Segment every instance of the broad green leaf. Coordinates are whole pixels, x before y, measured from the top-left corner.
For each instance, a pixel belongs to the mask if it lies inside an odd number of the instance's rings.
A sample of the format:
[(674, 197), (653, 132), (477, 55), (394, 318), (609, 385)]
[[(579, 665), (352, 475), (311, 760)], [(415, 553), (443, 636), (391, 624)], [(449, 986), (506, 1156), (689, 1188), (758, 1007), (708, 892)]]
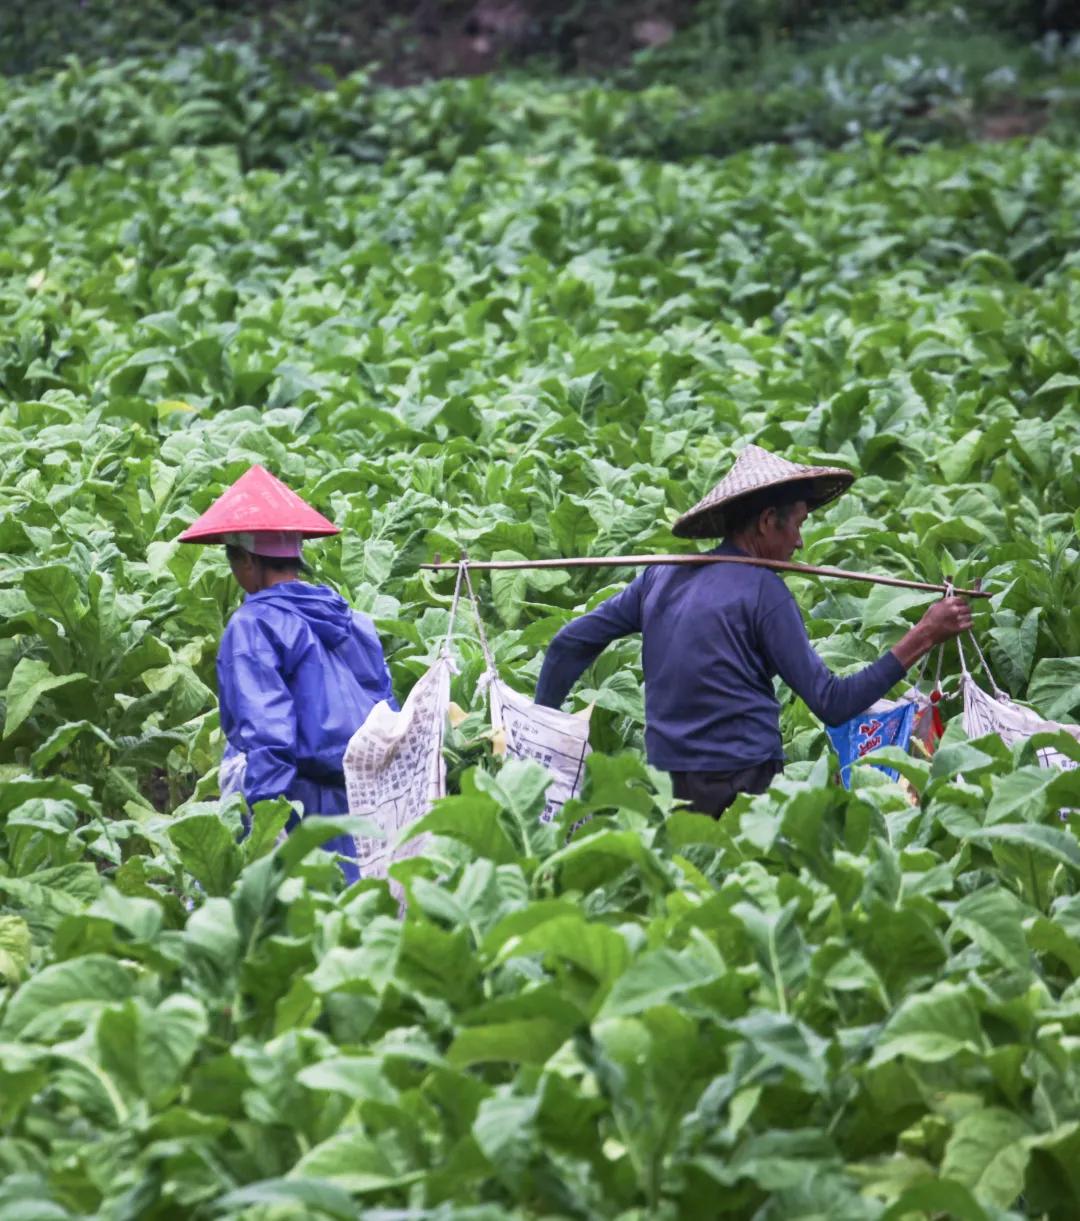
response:
[(485, 794), (476, 793), (467, 795), (449, 796), (437, 802), (432, 811), (413, 825), (408, 831), (406, 839), (426, 833), (448, 836), (465, 844), (474, 856), (503, 864), (514, 861), (517, 855), (513, 844), (502, 826), (501, 808), (498, 802)]
[(0, 1033), (7, 1037), (33, 1038), (33, 1030), (57, 1027), (67, 1020), (82, 1022), (87, 1014), (100, 1003), (126, 999), (134, 991), (133, 973), (118, 961), (99, 954), (89, 954), (45, 967), (22, 985), (10, 1002), (0, 1023)]
[(360, 1128), (342, 1130), (307, 1152), (289, 1173), (289, 1180), (293, 1182), (309, 1179), (332, 1184), (352, 1194), (368, 1193), (406, 1185), (420, 1177), (420, 1172), (403, 1173), (391, 1162), (382, 1148)]
[(774, 1131), (755, 1135), (740, 1144), (731, 1158), (699, 1157), (693, 1163), (715, 1181), (727, 1187), (733, 1187), (741, 1180), (750, 1180), (764, 1191), (781, 1193), (803, 1187), (815, 1178), (825, 1179), (831, 1169), (839, 1169), (835, 1147), (824, 1133), (811, 1129), (804, 1131)]
[(13, 915), (0, 915), (0, 980), (11, 986), (17, 984), (30, 962), (32, 945), (29, 927), (21, 917)]
[(668, 888), (671, 883), (668, 875), (657, 855), (644, 845), (640, 837), (635, 832), (606, 830), (573, 841), (545, 861), (545, 870), (553, 870), (556, 866), (565, 874), (575, 877), (589, 874), (594, 868), (606, 872), (613, 868), (621, 869), (633, 865), (649, 886), (660, 890)]
[(58, 675), (53, 674), (46, 662), (24, 657), (17, 664), (5, 691), (6, 709), (4, 731), (4, 737), (10, 737), (32, 713), (43, 695), (86, 680), (86, 675), (80, 672)]
[(570, 1033), (563, 1024), (543, 1017), (508, 1022), (466, 1027), (457, 1034), (446, 1055), (450, 1063), (463, 1068), (482, 1063), (504, 1061), (532, 1064), (544, 1064), (564, 1042)]
[(348, 1191), (333, 1183), (312, 1178), (296, 1179), (271, 1179), (253, 1183), (226, 1193), (215, 1201), (213, 1207), (215, 1214), (228, 1216), (252, 1209), (285, 1209), (308, 1216), (331, 1219), (331, 1221), (356, 1221), (356, 1206)]
[(493, 955), (511, 938), (519, 937), (546, 921), (561, 917), (576, 920), (580, 914), (577, 905), (571, 901), (552, 899), (540, 899), (509, 913), (487, 932), (482, 948), (486, 954)]
[(274, 802), (257, 802), (253, 810), (251, 829), (241, 845), (245, 864), (258, 859), (272, 850), (282, 834), (292, 812), (291, 804), (284, 800), (280, 799)]
[(653, 796), (654, 780), (640, 759), (627, 752), (612, 758), (594, 751), (586, 761), (586, 776), (582, 799), (593, 810), (608, 808), (632, 810), (648, 815), (656, 806)]
[(505, 762), (495, 778), (482, 771), (477, 773), (476, 782), (479, 790), (494, 797), (504, 809), (511, 811), (519, 820), (527, 819), (535, 823), (544, 807), (544, 796), (552, 781), (551, 772), (532, 759), (512, 759)]
[(897, 747), (884, 746), (874, 751), (873, 758), (875, 763), (895, 769), (920, 793), (927, 788), (931, 772), (931, 764), (923, 759), (918, 758)]
[(898, 589), (886, 586), (874, 586), (865, 600), (863, 610), (863, 629), (867, 630), (906, 620), (905, 612), (913, 608), (926, 606), (936, 598), (935, 594), (914, 590)]
[(284, 866), (287, 872), (292, 872), (312, 851), (323, 846), (330, 840), (342, 835), (365, 836), (382, 834), (369, 819), (351, 816), (333, 817), (310, 815), (303, 818), (299, 824), (274, 851), (274, 858)]
[[(503, 571), (491, 571), (490, 578), (492, 600), (496, 611), (505, 626), (512, 627), (518, 623), (524, 606), (528, 584), (526, 571), (521, 569), (512, 569)], [(516, 551), (500, 550), (493, 553), (492, 560), (504, 562), (523, 560), (527, 558)]]
[(1071, 394), (1075, 396), (1076, 392), (1080, 389), (1080, 377), (1059, 372), (1054, 374), (1043, 383), (1034, 393), (1033, 398), (1047, 398), (1066, 397)]
[(953, 928), (961, 932), (1003, 966), (1014, 971), (1030, 970), (1030, 955), (1022, 925), (1026, 912), (1024, 906), (1007, 891), (993, 887), (986, 887), (969, 895), (959, 902), (953, 912)]
[(1051, 827), (1025, 824), (999, 824), (982, 828), (969, 836), (972, 840), (990, 845), (997, 843), (1023, 846), (1038, 854), (1043, 855), (1075, 871), (1080, 871), (1080, 847), (1071, 833)]
[(56, 729), (42, 745), (35, 750), (31, 757), (31, 766), (39, 772), (58, 756), (63, 756), (74, 741), (84, 734), (88, 733), (96, 737), (110, 749), (115, 749), (116, 745), (112, 738), (91, 721), (84, 719), (66, 724)]
[(972, 429), (954, 442), (938, 452), (936, 460), (945, 479), (950, 482), (956, 483), (964, 480), (971, 468), (983, 439), (982, 430)]
[(1080, 657), (1056, 658), (1042, 658), (1036, 665), (1027, 692), (1027, 698), (1043, 717), (1053, 720), (1066, 720), (1080, 716)]
[(22, 1221), (71, 1221), (72, 1213), (58, 1203), (49, 1198), (50, 1194), (49, 1185), (39, 1174), (10, 1174), (0, 1188), (0, 1216), (8, 1217)]
[(680, 953), (660, 948), (635, 960), (619, 978), (602, 1006), (599, 1016), (625, 1016), (635, 1014), (654, 1005), (665, 1003), (673, 997), (690, 990), (704, 986), (718, 978), (720, 971), (716, 965), (706, 963), (685, 952)]
[(179, 852), (184, 866), (209, 894), (217, 896), (227, 894), (231, 884), (239, 874), (242, 863), (242, 854), (237, 844), (235, 835), (216, 814), (190, 814), (169, 824), (169, 835)]
[(906, 1189), (882, 1215), (882, 1221), (902, 1221), (919, 1212), (932, 1215), (946, 1215), (958, 1221), (990, 1221), (989, 1216), (965, 1186), (949, 1179), (930, 1179)]
[(139, 1024), (136, 1052), (138, 1058), (139, 1076), (147, 1098), (156, 1101), (179, 1089), (185, 1071), (200, 1048), (209, 1028), (208, 1017), (203, 1005), (193, 997), (178, 994), (166, 997), (151, 1014), (146, 1014)]
[(988, 823), (1002, 822), (1018, 816), (1027, 821), (1038, 821), (1046, 811), (1048, 804), (1048, 789), (1055, 779), (1055, 772), (1039, 767), (1029, 766), (996, 778), (993, 782), (993, 794), (987, 808), (986, 819)]
[(870, 1061), (872, 1065), (883, 1064), (900, 1055), (924, 1063), (939, 1063), (965, 1051), (978, 1055), (985, 1051), (985, 1042), (974, 1003), (966, 990), (953, 984), (942, 982), (923, 992), (910, 996), (900, 1005), (886, 1024), (876, 1044)]
[(1042, 917), (1036, 917), (1027, 929), (1027, 940), (1033, 950), (1038, 953), (1056, 958), (1066, 966), (1074, 977), (1080, 977), (1080, 943), (1055, 921)]
[(592, 978), (601, 994), (605, 994), (626, 968), (630, 955), (624, 938), (616, 931), (603, 925), (587, 922), (579, 916), (554, 918), (536, 926), (520, 937), (511, 939), (504, 944), (499, 954), (502, 959), (537, 953), (556, 961), (564, 960)]
[(1030, 1151), (1023, 1141), (1031, 1132), (1031, 1125), (1018, 1115), (999, 1107), (977, 1109), (959, 1120), (947, 1144), (941, 1166), (942, 1175), (969, 1188), (981, 1203), (1005, 1208), (1013, 1204), (1022, 1193)]
[(732, 908), (732, 913), (740, 919), (753, 945), (761, 973), (770, 981), (775, 997), (775, 1007), (785, 1014), (788, 1010), (788, 997), (801, 982), (807, 972), (808, 958), (805, 944), (796, 924), (797, 906), (794, 900), (778, 911), (763, 911), (751, 903), (737, 903)]
[(940, 746), (935, 753), (931, 764), (930, 775), (933, 780), (955, 776), (959, 774), (970, 775), (994, 763), (993, 757), (966, 742), (958, 742)]
[(767, 1008), (753, 1009), (747, 1016), (735, 1020), (732, 1025), (746, 1041), (751, 1060), (758, 1058), (765, 1066), (777, 1066), (792, 1073), (816, 1093), (826, 1089), (826, 1041), (802, 1022)]
[(396, 1092), (388, 1083), (383, 1073), (383, 1063), (376, 1057), (363, 1058), (356, 1056), (335, 1056), (309, 1065), (297, 1074), (297, 1080), (308, 1089), (345, 1094), (354, 1099), (369, 1098), (391, 1105), (396, 1101)]
[(1023, 690), (1029, 678), (1037, 650), (1039, 625), (1043, 611), (1041, 607), (1034, 607), (1020, 619), (1013, 615), (1011, 621), (997, 624), (990, 629), (990, 634), (998, 647), (1000, 657), (1009, 668), (1002, 678), (1011, 689)]
[(534, 1124), (540, 1101), (538, 1096), (518, 1096), (503, 1093), (486, 1099), (481, 1103), (471, 1130), (478, 1146), (504, 1182), (525, 1168), (534, 1156), (536, 1140)]
[(320, 994), (340, 989), (383, 992), (394, 980), (401, 953), (401, 930), (397, 924), (385, 917), (377, 917), (368, 928), (362, 945), (355, 947), (335, 947), (324, 954), (315, 969), (307, 978), (312, 988)]
[(579, 692), (580, 698), (586, 702), (630, 718), (640, 723), (644, 723), (644, 699), (642, 687), (633, 674), (625, 672), (617, 672), (604, 679), (600, 686), (593, 688), (582, 688)]
[(587, 506), (576, 498), (568, 496), (560, 500), (553, 511), (549, 513), (548, 519), (556, 545), (562, 555), (569, 556), (586, 554), (588, 545), (597, 533), (597, 526)]
[(188, 665), (176, 664), (156, 669), (144, 670), (140, 678), (151, 692), (168, 692), (169, 700), (166, 724), (170, 726), (184, 724), (206, 709), (213, 699), (213, 694)]

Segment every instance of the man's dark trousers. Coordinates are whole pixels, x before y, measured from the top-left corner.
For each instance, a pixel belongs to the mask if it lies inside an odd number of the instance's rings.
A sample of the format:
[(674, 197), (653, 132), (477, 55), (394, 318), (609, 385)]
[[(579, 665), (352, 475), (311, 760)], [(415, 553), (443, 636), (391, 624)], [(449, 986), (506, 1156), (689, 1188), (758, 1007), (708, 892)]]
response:
[(739, 793), (760, 794), (768, 788), (772, 780), (782, 769), (783, 764), (775, 759), (742, 770), (725, 772), (705, 771), (676, 771), (671, 773), (675, 797), (689, 802), (694, 810), (718, 818), (733, 802)]

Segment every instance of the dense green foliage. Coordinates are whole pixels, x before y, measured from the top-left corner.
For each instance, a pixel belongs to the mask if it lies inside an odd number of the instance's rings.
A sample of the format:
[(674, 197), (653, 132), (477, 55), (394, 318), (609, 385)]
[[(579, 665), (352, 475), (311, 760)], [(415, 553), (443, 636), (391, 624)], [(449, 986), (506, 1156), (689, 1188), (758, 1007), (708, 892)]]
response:
[(435, 168), (450, 169), (459, 157), (505, 146), (537, 154), (582, 152), (677, 161), (708, 154), (725, 155), (762, 143), (838, 145), (871, 131), (897, 143), (937, 138), (955, 141), (976, 133), (986, 111), (1030, 105), (1049, 122), (1051, 135), (1067, 136), (1080, 112), (1080, 71), (1077, 47), (1010, 52), (999, 40), (963, 27), (946, 30), (934, 26), (898, 36), (890, 29), (812, 54), (779, 53), (751, 72), (733, 73), (724, 66), (705, 72), (695, 58), (682, 64), (678, 48), (628, 74), (622, 89), (586, 80), (453, 79), (396, 91), (374, 88), (363, 71), (316, 90), (301, 91), (276, 61), (262, 58), (250, 46), (225, 44), (184, 50), (165, 60), (131, 58), (87, 68), (74, 62), (32, 83), (0, 80), (5, 119), (0, 135), (5, 180), (29, 182), (47, 165), (56, 171), (140, 150), (158, 155), (178, 147), (227, 146), (235, 151), (242, 169), (286, 166), (331, 155), (380, 164), (416, 155)]
[[(800, 704), (784, 708), (788, 776), (717, 823), (672, 808), (667, 782), (640, 761), (640, 674), (634, 641), (609, 650), (575, 696), (599, 705), (587, 792), (557, 828), (535, 823), (544, 775), (483, 759), (427, 820), (434, 848), (404, 868), (405, 917), (380, 882), (342, 892), (317, 819), (274, 848), (286, 811), (266, 804), (238, 846), (239, 811), (208, 804), (221, 743), (212, 688), (216, 641), (235, 596), (221, 554), (177, 545), (178, 532), (253, 461), (263, 461), (344, 528), (311, 552), (318, 572), (377, 618), (400, 696), (428, 663), (447, 624), (448, 584), (415, 571), (433, 553), (558, 555), (676, 548), (668, 526), (722, 472), (742, 442), (857, 465), (864, 477), (806, 528), (806, 560), (989, 585), (976, 625), (1011, 693), (1064, 720), (1080, 715), (1078, 160), (1068, 140), (903, 152), (870, 135), (837, 152), (779, 146), (674, 164), (622, 95), (479, 81), (382, 94), (353, 79), (322, 95), (294, 95), (252, 56), (221, 49), (179, 57), (162, 70), (134, 63), (4, 87), (0, 491), (3, 729), (0, 762), (0, 1216), (165, 1218), (393, 1215), (397, 1217), (1073, 1217), (1080, 1190), (1080, 851), (1075, 840), (1080, 774), (1038, 770), (1028, 748), (963, 742), (957, 719), (933, 763), (902, 763), (922, 802), (867, 768), (850, 794), (834, 786), (824, 733)], [(629, 573), (503, 574), (484, 584), (485, 613), (503, 676), (528, 691), (552, 632)], [(898, 591), (792, 582), (820, 651), (836, 669), (855, 667), (895, 640), (924, 600)], [(480, 651), (465, 637), (454, 699), (472, 708)]]

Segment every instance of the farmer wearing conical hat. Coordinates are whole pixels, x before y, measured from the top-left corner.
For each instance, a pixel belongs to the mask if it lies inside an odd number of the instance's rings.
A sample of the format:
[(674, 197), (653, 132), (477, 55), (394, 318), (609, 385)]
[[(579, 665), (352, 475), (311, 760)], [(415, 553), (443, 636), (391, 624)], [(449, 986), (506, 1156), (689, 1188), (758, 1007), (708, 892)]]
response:
[[(961, 598), (945, 599), (930, 607), (918, 624), (879, 659), (847, 678), (833, 675), (812, 647), (794, 597), (778, 574), (761, 566), (719, 565), (659, 566), (647, 569), (622, 592), (563, 628), (552, 640), (537, 684), (536, 701), (558, 708), (577, 679), (611, 640), (639, 631), (642, 635), (648, 762), (673, 774), (675, 795), (718, 817), (739, 792), (762, 793), (783, 765), (778, 703), (772, 683), (777, 674), (829, 726), (840, 725), (885, 695), (910, 666), (937, 644), (971, 627), (970, 609)], [(752, 444), (743, 450), (729, 473), (704, 499), (675, 522), (674, 534), (690, 538), (724, 538), (713, 554), (788, 561), (802, 544), (800, 529), (808, 514), (846, 492), (855, 476), (843, 469), (797, 465)]]
[[(305, 812), (333, 815), (349, 812), (341, 759), (350, 738), (381, 699), (396, 707), (383, 651), (373, 624), (331, 589), (302, 582), (302, 539), (337, 534), (339, 529), (263, 468), (255, 465), (232, 486), (180, 537), (186, 543), (224, 543), (232, 571), (246, 597), (225, 628), (217, 659), (221, 725), (228, 743), (227, 758), (245, 757), (243, 791), (248, 804), (281, 796), (302, 803)], [(344, 835), (324, 845), (344, 858), (341, 868), (350, 883), (358, 877), (353, 839)]]

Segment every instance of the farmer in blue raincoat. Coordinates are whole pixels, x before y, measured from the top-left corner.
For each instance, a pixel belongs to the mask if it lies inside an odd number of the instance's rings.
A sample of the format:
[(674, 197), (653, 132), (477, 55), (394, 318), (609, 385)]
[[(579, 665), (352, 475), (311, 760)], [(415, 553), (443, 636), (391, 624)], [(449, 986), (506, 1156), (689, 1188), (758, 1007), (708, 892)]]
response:
[[(336, 534), (337, 528), (262, 467), (253, 467), (233, 485), (180, 537), (184, 542), (224, 543), (232, 572), (247, 596), (226, 627), (217, 658), (221, 726), (227, 740), (226, 764), (243, 757), (242, 790), (249, 805), (280, 796), (301, 803), (306, 814), (338, 815), (349, 812), (342, 761), (348, 741), (382, 699), (397, 709), (381, 644), (370, 618), (352, 610), (342, 597), (327, 587), (302, 582), (302, 538)], [(358, 879), (353, 838), (341, 835), (324, 846), (339, 855), (347, 882)], [(286, 830), (299, 823), (294, 813)]]
[[(773, 687), (778, 675), (827, 726), (838, 726), (876, 702), (933, 646), (971, 627), (970, 608), (962, 598), (948, 598), (931, 607), (916, 626), (877, 660), (846, 678), (832, 674), (812, 646), (796, 601), (778, 573), (759, 566), (718, 564), (697, 566), (658, 566), (647, 569), (623, 591), (561, 629), (550, 644), (537, 684), (536, 703), (558, 708), (577, 679), (612, 639), (641, 632), (648, 762), (672, 774), (674, 794), (717, 818), (741, 792), (763, 793), (783, 766), (779, 703)], [(802, 544), (800, 528), (808, 513), (844, 493), (855, 477), (844, 469), (798, 465), (754, 445), (747, 445), (726, 477), (673, 525), (674, 534), (692, 538), (725, 538), (714, 554), (788, 562)]]

